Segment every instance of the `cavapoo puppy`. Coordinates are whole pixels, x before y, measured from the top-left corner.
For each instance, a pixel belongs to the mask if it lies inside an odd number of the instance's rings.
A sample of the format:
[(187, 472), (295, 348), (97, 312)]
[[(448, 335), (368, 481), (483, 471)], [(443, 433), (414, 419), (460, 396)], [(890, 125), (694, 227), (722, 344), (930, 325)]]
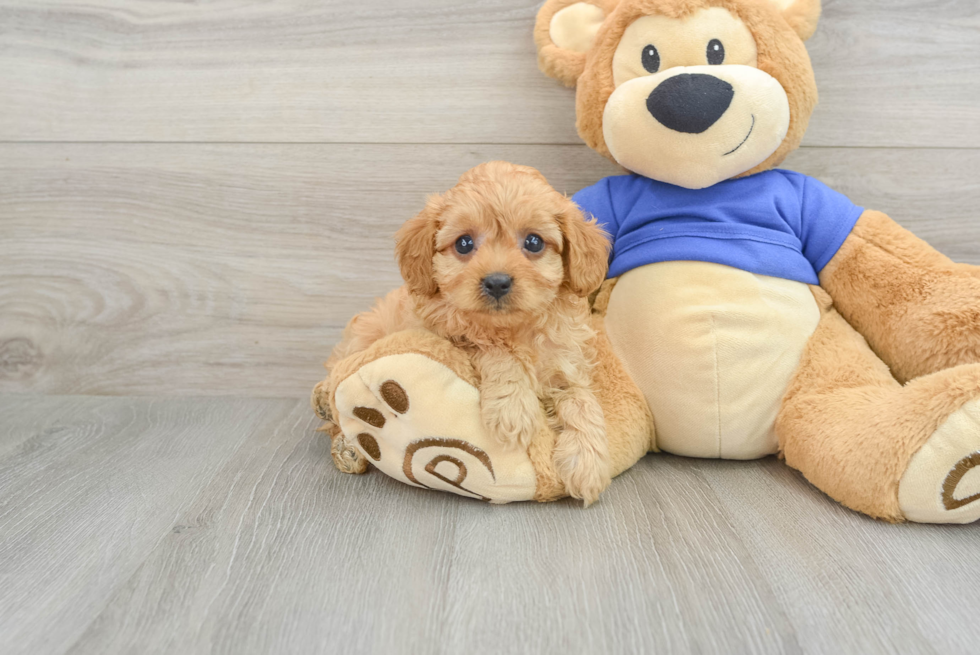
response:
[(469, 353), (479, 374), (483, 420), (489, 432), (504, 442), (526, 448), (539, 428), (542, 402), (558, 435), (554, 455), (556, 468), (569, 494), (591, 504), (610, 482), (610, 465), (602, 410), (592, 391), (591, 369), (596, 336), (590, 325), (588, 296), (602, 284), (607, 270), (609, 239), (594, 222), (588, 222), (570, 200), (553, 189), (536, 169), (502, 162), (489, 162), (466, 172), (452, 190), (430, 198), (422, 213), (407, 222), (396, 235), (397, 256), (405, 285), (350, 322), (327, 367), (396, 331), (421, 327), (447, 338)]

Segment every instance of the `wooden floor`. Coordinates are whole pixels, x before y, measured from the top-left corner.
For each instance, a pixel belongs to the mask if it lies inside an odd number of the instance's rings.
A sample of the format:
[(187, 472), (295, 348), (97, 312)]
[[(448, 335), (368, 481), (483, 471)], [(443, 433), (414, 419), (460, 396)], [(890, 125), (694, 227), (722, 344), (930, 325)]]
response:
[(3, 653), (548, 653), (976, 653), (980, 637), (980, 532), (973, 527), (891, 526), (843, 510), (775, 459), (745, 463), (649, 457), (617, 480), (598, 504), (585, 510), (570, 502), (497, 507), (402, 485), (379, 474), (345, 477), (326, 464), (330, 452), (305, 402), (290, 400), (11, 396), (0, 400), (0, 646)]
[[(321, 364), (348, 317), (400, 282), (391, 252), (393, 231), (468, 167), (492, 158), (538, 166), (559, 189), (570, 193), (618, 170), (582, 145), (575, 134), (573, 93), (539, 74), (529, 31), (541, 0), (309, 0), (176, 2), (168, 0), (0, 0), (0, 654), (93, 653), (943, 653), (980, 653), (980, 527), (889, 526), (843, 510), (775, 459), (743, 463), (650, 456), (615, 482), (597, 506), (584, 510), (571, 503), (495, 507), (403, 486), (377, 474), (353, 478), (336, 473), (305, 397), (323, 372)], [(824, 20), (809, 45), (822, 97), (803, 146), (785, 165), (818, 177), (864, 206), (883, 210), (955, 259), (980, 265), (980, 3), (973, 0), (824, 0)]]

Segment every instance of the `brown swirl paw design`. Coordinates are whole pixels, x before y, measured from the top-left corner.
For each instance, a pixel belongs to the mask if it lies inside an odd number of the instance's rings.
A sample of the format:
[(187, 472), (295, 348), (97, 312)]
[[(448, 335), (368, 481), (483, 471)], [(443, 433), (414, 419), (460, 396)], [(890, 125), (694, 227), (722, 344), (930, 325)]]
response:
[[(490, 502), (489, 498), (467, 488), (465, 484), (472, 471), (480, 469), (496, 482), (491, 456), (477, 446), (459, 439), (428, 437), (414, 440), (407, 444), (402, 467), (405, 476), (412, 484), (432, 490), (431, 484), (438, 481), (454, 488), (464, 495)], [(395, 421), (408, 412), (411, 404), (409, 396), (403, 386), (390, 378), (378, 387), (378, 395), (392, 413), (387, 416), (379, 409), (365, 406), (355, 406), (351, 413), (368, 429), (383, 430), (390, 421)], [(363, 431), (356, 435), (356, 442), (362, 452), (375, 463), (379, 463), (383, 455), (379, 440), (384, 436), (376, 436), (367, 431)]]
[(980, 493), (975, 494), (966, 498), (960, 499), (955, 498), (955, 492), (956, 488), (965, 476), (974, 468), (980, 465), (980, 452), (976, 452), (966, 457), (961, 460), (955, 465), (946, 478), (942, 487), (942, 498), (943, 506), (948, 510), (954, 510), (965, 506), (975, 502), (980, 501)]
[(385, 356), (365, 365), (336, 385), (332, 402), (344, 442), (366, 468), (371, 467), (401, 483), (415, 488), (443, 492), (496, 504), (535, 499), (537, 480), (534, 465), (526, 450), (506, 448), (489, 435), (482, 420), (479, 390), (438, 361), (416, 352)]
[[(418, 480), (413, 470), (416, 456), (419, 455), (421, 461), (425, 461), (425, 450), (434, 448), (438, 454), (433, 454), (424, 467), (425, 472), (439, 480), (471, 496), (489, 503), (490, 499), (463, 486), (469, 472), (467, 466), (459, 457), (463, 457), (484, 467), (494, 481), (496, 480), (491, 459), (486, 452), (471, 444), (458, 439), (442, 438), (426, 438), (414, 441), (407, 447), (403, 465), (403, 472), (408, 479), (415, 484), (427, 488), (432, 488)], [(457, 468), (456, 478), (450, 478), (435, 470), (440, 463), (449, 463)], [(446, 454), (447, 450), (456, 451), (453, 455)]]

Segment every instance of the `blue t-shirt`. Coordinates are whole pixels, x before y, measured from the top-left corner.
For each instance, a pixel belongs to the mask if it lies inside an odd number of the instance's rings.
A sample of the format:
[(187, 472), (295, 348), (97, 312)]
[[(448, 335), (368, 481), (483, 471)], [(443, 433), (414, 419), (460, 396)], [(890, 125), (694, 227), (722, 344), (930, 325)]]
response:
[(642, 265), (667, 261), (699, 261), (723, 264), (754, 273), (818, 285), (818, 274), (840, 248), (864, 210), (812, 177), (785, 170), (772, 170), (744, 178), (722, 182), (706, 189), (692, 190), (634, 175), (608, 177), (574, 195), (572, 200), (588, 214), (593, 215), (613, 239), (609, 277), (615, 277)]

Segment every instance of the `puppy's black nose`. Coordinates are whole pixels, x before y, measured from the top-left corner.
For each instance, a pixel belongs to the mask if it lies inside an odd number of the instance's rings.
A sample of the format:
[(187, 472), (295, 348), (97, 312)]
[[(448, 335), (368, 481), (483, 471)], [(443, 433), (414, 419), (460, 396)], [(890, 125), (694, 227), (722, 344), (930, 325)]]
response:
[(503, 273), (492, 273), (484, 278), (482, 281), (483, 292), (487, 295), (498, 300), (510, 293), (513, 280), (511, 276)]
[(730, 84), (714, 76), (705, 74), (680, 74), (666, 80), (656, 87), (647, 99), (647, 108), (656, 120), (669, 129), (680, 132), (698, 134), (705, 132), (721, 118), (730, 106), (734, 95), (734, 89)]

